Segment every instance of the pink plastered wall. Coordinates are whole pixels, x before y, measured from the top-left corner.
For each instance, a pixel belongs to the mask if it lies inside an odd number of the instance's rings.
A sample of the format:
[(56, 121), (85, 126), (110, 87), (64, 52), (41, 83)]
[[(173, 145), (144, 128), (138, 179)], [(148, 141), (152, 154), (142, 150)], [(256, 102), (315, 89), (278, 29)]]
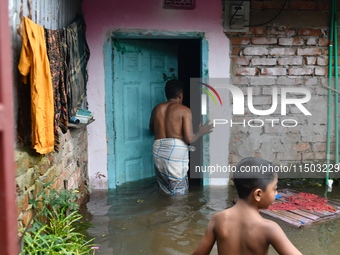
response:
[[(162, 0), (145, 0), (141, 1), (133, 0), (126, 0), (122, 1), (116, 0), (83, 0), (83, 9), (87, 27), (86, 34), (91, 53), (88, 68), (89, 79), (87, 90), (89, 109), (94, 112), (96, 121), (88, 126), (89, 140), (89, 172), (90, 182), (94, 189), (107, 189), (107, 182), (105, 178), (96, 178), (99, 174), (107, 176), (107, 146), (105, 112), (105, 91), (103, 45), (113, 31), (119, 30), (124, 32), (124, 29), (143, 29), (151, 31), (190, 32), (203, 32), (209, 48), (208, 55), (208, 61), (209, 77), (216, 78), (225, 78), (229, 77), (229, 41), (223, 31), (223, 21), (222, 17), (223, 7), (221, 0), (196, 0), (196, 8), (193, 10), (186, 10), (164, 9)], [(214, 146), (210, 146), (210, 157), (225, 158), (227, 161), (228, 149), (228, 139), (221, 144), (221, 139), (216, 139), (218, 146), (214, 152)], [(214, 139), (210, 138), (210, 144), (214, 143)], [(220, 179), (215, 183), (221, 183)], [(229, 97), (224, 100), (228, 101)]]

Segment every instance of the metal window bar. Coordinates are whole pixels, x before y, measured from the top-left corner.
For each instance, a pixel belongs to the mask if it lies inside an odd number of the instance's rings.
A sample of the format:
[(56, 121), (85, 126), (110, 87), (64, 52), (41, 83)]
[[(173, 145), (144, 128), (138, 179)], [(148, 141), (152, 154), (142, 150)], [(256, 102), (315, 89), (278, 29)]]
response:
[(196, 4), (196, 1), (194, 0), (164, 0), (164, 8), (177, 9), (194, 9)]

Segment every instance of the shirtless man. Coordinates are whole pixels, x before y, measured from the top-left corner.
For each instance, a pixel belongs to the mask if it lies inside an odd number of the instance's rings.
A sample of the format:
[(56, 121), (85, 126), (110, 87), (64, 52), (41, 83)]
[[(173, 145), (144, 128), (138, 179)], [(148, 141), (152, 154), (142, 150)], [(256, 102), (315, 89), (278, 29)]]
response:
[(208, 133), (212, 132), (213, 125), (208, 123), (199, 126), (198, 131), (194, 134), (192, 124), (192, 115), (190, 109), (182, 104), (183, 98), (183, 87), (180, 81), (176, 80), (171, 80), (166, 83), (165, 90), (167, 101), (154, 107), (151, 116), (149, 126), (150, 131), (155, 134), (153, 148), (153, 152), (155, 168), (158, 183), (160, 187), (165, 193), (175, 195), (188, 193), (188, 182), (187, 175), (189, 159), (188, 158), (188, 145), (194, 142), (200, 137)]
[(217, 243), (218, 254), (229, 255), (268, 255), (269, 245), (272, 245), (279, 255), (302, 255), (290, 241), (278, 224), (270, 220), (265, 219), (259, 214), (259, 209), (267, 209), (274, 200), (277, 193), (277, 187), (278, 177), (276, 173), (260, 173), (241, 172), (244, 167), (251, 166), (259, 166), (271, 165), (271, 163), (261, 158), (245, 158), (238, 163), (233, 179), (238, 193), (239, 198), (235, 206), (231, 208), (215, 214), (209, 222), (204, 235), (197, 247), (191, 255), (208, 255), (216, 241)]

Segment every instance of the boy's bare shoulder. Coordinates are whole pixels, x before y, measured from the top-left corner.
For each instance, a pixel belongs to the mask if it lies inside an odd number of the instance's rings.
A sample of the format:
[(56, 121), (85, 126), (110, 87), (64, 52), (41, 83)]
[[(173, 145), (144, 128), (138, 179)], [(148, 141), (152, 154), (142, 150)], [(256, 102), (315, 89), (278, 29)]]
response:
[(274, 231), (281, 227), (275, 222), (271, 220), (263, 218), (259, 213), (253, 214), (242, 211), (237, 210), (237, 209), (232, 207), (216, 213), (213, 216), (211, 220), (212, 220), (215, 226), (223, 226), (225, 227), (227, 225), (232, 226), (236, 224), (241, 224), (246, 227), (256, 228), (259, 230), (266, 231), (270, 231), (270, 230)]
[(213, 221), (214, 226), (219, 227), (225, 226), (225, 224), (231, 225), (232, 221), (233, 222), (236, 217), (235, 211), (230, 208), (219, 212), (215, 213), (211, 219), (212, 223)]

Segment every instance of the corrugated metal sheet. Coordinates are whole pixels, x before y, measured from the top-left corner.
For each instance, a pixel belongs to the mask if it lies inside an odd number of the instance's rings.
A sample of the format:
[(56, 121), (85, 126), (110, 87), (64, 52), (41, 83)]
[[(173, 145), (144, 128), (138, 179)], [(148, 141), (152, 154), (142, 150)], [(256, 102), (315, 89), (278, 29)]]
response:
[(11, 27), (12, 39), (12, 44), (14, 52), (14, 60), (16, 60), (18, 55), (18, 50), (21, 46), (21, 40), (19, 35), (20, 29), (20, 24), (23, 17), (26, 16), (36, 23), (46, 28), (51, 29), (59, 29), (70, 24), (75, 20), (76, 14), (82, 12), (82, 0), (9, 0), (9, 14)]

